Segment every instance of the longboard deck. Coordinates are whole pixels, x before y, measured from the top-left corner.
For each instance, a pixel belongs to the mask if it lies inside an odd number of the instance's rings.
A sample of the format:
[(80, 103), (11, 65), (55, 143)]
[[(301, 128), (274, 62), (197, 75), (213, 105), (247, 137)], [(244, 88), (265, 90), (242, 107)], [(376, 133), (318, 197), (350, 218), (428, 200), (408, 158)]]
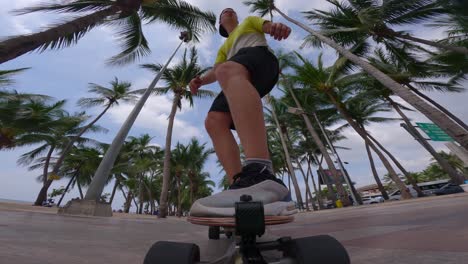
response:
[[(200, 225), (210, 226), (231, 227), (235, 227), (235, 217), (201, 217), (189, 216), (187, 219), (189, 223)], [(288, 223), (294, 221), (294, 216), (265, 216), (265, 225), (275, 225)]]

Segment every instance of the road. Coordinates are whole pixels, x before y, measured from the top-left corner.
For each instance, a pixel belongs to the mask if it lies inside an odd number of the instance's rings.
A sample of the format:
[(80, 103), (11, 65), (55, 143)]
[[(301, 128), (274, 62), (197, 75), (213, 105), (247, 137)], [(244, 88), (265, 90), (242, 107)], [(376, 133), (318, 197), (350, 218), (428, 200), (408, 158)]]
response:
[[(351, 257), (352, 263), (384, 264), (420, 263), (429, 264), (468, 263), (468, 193), (440, 197), (430, 197), (398, 202), (391, 202), (375, 205), (301, 213), (297, 215), (295, 222), (288, 224), (268, 228), (269, 235), (300, 237), (323, 234), (332, 235), (344, 244)], [(129, 216), (118, 214), (111, 218), (62, 216), (55, 214), (56, 209), (46, 208), (38, 208), (0, 203), (0, 263), (4, 264), (87, 263), (111, 263), (115, 264), (142, 263), (147, 250), (155, 241), (162, 240), (196, 242), (201, 248), (202, 259), (212, 258), (222, 253), (228, 240), (211, 241), (207, 240), (207, 227), (190, 225), (185, 219), (172, 218), (160, 219), (149, 216)]]

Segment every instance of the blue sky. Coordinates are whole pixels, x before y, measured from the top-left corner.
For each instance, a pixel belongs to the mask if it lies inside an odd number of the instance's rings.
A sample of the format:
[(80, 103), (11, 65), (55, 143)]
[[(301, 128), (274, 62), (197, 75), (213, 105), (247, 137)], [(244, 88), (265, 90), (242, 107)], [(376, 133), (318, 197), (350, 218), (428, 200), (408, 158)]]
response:
[[(77, 45), (61, 50), (27, 54), (7, 63), (0, 65), (1, 70), (27, 67), (31, 69), (15, 77), (16, 83), (12, 88), (22, 92), (45, 94), (61, 99), (67, 99), (67, 109), (71, 112), (77, 111), (76, 102), (80, 97), (87, 97), (88, 82), (106, 86), (115, 76), (124, 81), (130, 81), (135, 89), (146, 88), (154, 77), (150, 72), (137, 67), (141, 63), (164, 63), (178, 43), (178, 32), (162, 24), (145, 25), (144, 32), (149, 41), (152, 54), (136, 63), (122, 67), (109, 67), (105, 65), (105, 60), (119, 52), (119, 47), (114, 38), (115, 28), (101, 27), (94, 29), (79, 41)], [(42, 185), (34, 180), (41, 171), (29, 171), (24, 167), (17, 166), (16, 161), (20, 155), (32, 148), (18, 148), (11, 151), (0, 151), (0, 198), (33, 201)], [(372, 125), (367, 129), (377, 138), (411, 171), (422, 170), (430, 161), (430, 157), (397, 123), (381, 125)], [(33, 14), (14, 17), (9, 11), (40, 2), (36, 0), (19, 0), (2, 3), (0, 14), (0, 37), (35, 32), (49, 25), (70, 17), (69, 15), (45, 14)], [(154, 137), (153, 143), (164, 146), (167, 124), (167, 117), (170, 110), (171, 100), (169, 96), (154, 96), (149, 99), (129, 135), (136, 136), (147, 133)], [(193, 109), (184, 104), (183, 110), (177, 113), (173, 137), (173, 146), (178, 142), (185, 143), (193, 136), (211, 146), (209, 138), (204, 129), (204, 119), (213, 99), (196, 100)], [(362, 141), (351, 129), (344, 133), (349, 138), (339, 143), (340, 146), (351, 148), (351, 150), (339, 150), (343, 160), (349, 162), (347, 169), (358, 186), (372, 183), (372, 178)], [(123, 104), (112, 109), (102, 119), (98, 124), (109, 129), (108, 133), (91, 135), (94, 139), (110, 143), (133, 106)], [(195, 44), (198, 50), (201, 63), (205, 66), (210, 66), (223, 39), (215, 33), (206, 33), (200, 43)], [(468, 110), (465, 106), (467, 94), (451, 95), (436, 93), (427, 94), (467, 122)], [(324, 0), (312, 1), (289, 0), (277, 2), (278, 7), (293, 17), (300, 18), (299, 12), (319, 8), (324, 9), (328, 5)], [(249, 15), (248, 8), (242, 5), (240, 1), (226, 1), (198, 0), (189, 2), (217, 14), (225, 7), (234, 7), (241, 19)], [(293, 33), (287, 41), (278, 42), (269, 38), (270, 45), (275, 49), (281, 48), (287, 51), (298, 51), (305, 33), (293, 26)], [(405, 28), (420, 37), (431, 39), (440, 37), (442, 32), (432, 29), (418, 26), (413, 28)], [(221, 177), (214, 154), (204, 168), (217, 183)], [(312, 47), (299, 52), (311, 59), (315, 59), (320, 51)], [(325, 62), (330, 63), (335, 57), (335, 53), (328, 49), (323, 50)], [(416, 113), (408, 113), (414, 121), (425, 122), (426, 118)], [(123, 197), (117, 196), (114, 203), (114, 209), (119, 209), (123, 203)], [(85, 110), (94, 116), (102, 110), (98, 107)], [(52, 188), (57, 188), (66, 184), (65, 179), (53, 183)], [(217, 83), (203, 88), (219, 92)], [(79, 196), (77, 190), (73, 190), (65, 199)], [(183, 53), (181, 49), (172, 62), (177, 63)], [(438, 149), (446, 149), (443, 143), (432, 143)], [(378, 169), (382, 176), (385, 170), (379, 163)], [(110, 192), (111, 186), (107, 186), (104, 192)], [(280, 96), (279, 91), (274, 91), (273, 95)]]

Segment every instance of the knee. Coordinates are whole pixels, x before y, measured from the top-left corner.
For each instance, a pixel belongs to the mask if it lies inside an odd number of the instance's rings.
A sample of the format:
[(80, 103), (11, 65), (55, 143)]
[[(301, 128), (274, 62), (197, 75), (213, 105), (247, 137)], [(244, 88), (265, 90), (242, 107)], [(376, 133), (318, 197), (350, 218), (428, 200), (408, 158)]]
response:
[(210, 136), (212, 135), (221, 129), (230, 129), (231, 122), (232, 122), (230, 118), (228, 118), (229, 113), (228, 113), (209, 112), (205, 120), (205, 128)]
[(216, 67), (215, 74), (217, 81), (222, 85), (227, 82), (230, 78), (239, 78), (237, 77), (249, 79), (249, 74), (247, 70), (243, 65), (233, 62), (226, 62)]

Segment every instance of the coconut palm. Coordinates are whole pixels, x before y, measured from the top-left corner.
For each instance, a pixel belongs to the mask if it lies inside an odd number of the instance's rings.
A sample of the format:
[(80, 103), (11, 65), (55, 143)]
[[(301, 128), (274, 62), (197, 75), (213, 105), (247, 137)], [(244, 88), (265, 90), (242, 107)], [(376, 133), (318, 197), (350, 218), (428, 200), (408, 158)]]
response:
[[(77, 116), (70, 116), (67, 112), (62, 112), (62, 115), (56, 123), (59, 124), (54, 127), (51, 127), (50, 130), (43, 133), (35, 133), (22, 136), (19, 140), (23, 142), (27, 142), (30, 144), (41, 144), (40, 146), (22, 155), (18, 161), (19, 164), (24, 165), (28, 165), (45, 153), (47, 153), (44, 159), (43, 173), (41, 178), (43, 185), (38, 195), (34, 205), (41, 206), (43, 202), (47, 197), (47, 192), (54, 179), (58, 179), (54, 175), (50, 175), (49, 170), (51, 160), (54, 152), (59, 151), (65, 147), (71, 138), (75, 137), (76, 133), (82, 128), (80, 125), (85, 119), (84, 113)], [(93, 140), (81, 137), (77, 139), (77, 143), (93, 142)], [(102, 131), (102, 128), (96, 127), (91, 127), (90, 131)]]
[[(287, 140), (285, 136), (286, 124), (278, 121), (277, 113), (279, 113), (279, 107), (274, 98), (269, 95), (267, 100), (269, 103), (271, 108), (270, 112), (274, 123), (276, 125), (284, 153), (289, 174), (293, 184), (296, 196), (297, 202), (302, 209), (303, 204), (302, 197), (298, 182), (296, 177), (295, 172), (293, 165)], [(285, 111), (283, 106), (283, 115)]]
[(135, 92), (130, 91), (131, 83), (127, 82), (120, 82), (115, 76), (114, 80), (110, 82), (111, 88), (104, 87), (97, 84), (91, 83), (89, 91), (91, 93), (96, 93), (99, 97), (89, 98), (82, 98), (78, 100), (78, 105), (82, 107), (88, 108), (99, 105), (104, 105), (103, 111), (93, 119), (93, 120), (83, 127), (81, 131), (73, 138), (69, 142), (62, 151), (61, 155), (57, 161), (51, 173), (54, 175), (58, 173), (61, 165), (66, 156), (71, 148), (78, 138), (79, 138), (101, 118), (112, 106), (117, 105), (121, 102), (134, 102), (136, 98)]
[(402, 193), (402, 197), (407, 198), (412, 198), (403, 182), (398, 178), (396, 173), (392, 166), (381, 152), (367, 136), (366, 132), (353, 119), (344, 103), (346, 98), (355, 88), (354, 84), (355, 80), (353, 75), (346, 75), (348, 68), (339, 58), (332, 67), (325, 68), (322, 61), (321, 56), (319, 56), (316, 67), (312, 62), (307, 60), (298, 54), (301, 63), (292, 66), (296, 73), (289, 78), (294, 81), (299, 85), (303, 87), (303, 92), (311, 96), (324, 95), (323, 101), (328, 100), (338, 110), (340, 114), (349, 124), (363, 139), (379, 157)]
[(314, 36), (322, 42), (330, 46), (354, 64), (360, 67), (367, 73), (375, 78), (385, 86), (390, 89), (396, 94), (427, 117), (458, 142), (466, 149), (468, 149), (468, 131), (466, 131), (451, 120), (446, 118), (444, 114), (426, 103), (415, 95), (370, 64), (323, 34), (314, 30), (302, 23), (289, 17), (276, 7), (273, 0), (257, 0), (253, 1), (246, 1), (245, 4), (250, 5), (252, 11), (262, 13), (264, 9), (276, 11), (288, 21), (298, 26)]
[(3, 88), (8, 86), (14, 83), (15, 82), (12, 78), (14, 75), (22, 72), (29, 69), (30, 68), (18, 68), (20, 69), (6, 70), (0, 70), (0, 88)]
[[(300, 115), (303, 117), (309, 132), (325, 158), (328, 166), (333, 176), (337, 186), (338, 191), (340, 195), (344, 205), (346, 206), (351, 204), (345, 190), (342, 185), (338, 175), (338, 172), (335, 167), (322, 140), (319, 135), (312, 126), (309, 117), (303, 113)], [(280, 74), (283, 84), (287, 84), (285, 77), (284, 70), (293, 65), (296, 61), (296, 56), (291, 53), (285, 53), (279, 52), (278, 59), (280, 63)], [(301, 105), (295, 96), (290, 86), (286, 85), (282, 85), (287, 89), (287, 94), (291, 96), (294, 100), (293, 105), (297, 106), (299, 109), (303, 109)], [(275, 116), (275, 112), (272, 112), (274, 118)], [(277, 128), (281, 131), (281, 127)], [(279, 122), (276, 123), (280, 126)], [(282, 125), (285, 126), (284, 122)], [(294, 178), (293, 181), (294, 184)]]
[[(456, 93), (463, 92), (464, 88), (459, 86), (458, 82), (456, 80), (444, 81), (431, 80), (434, 78), (443, 77), (443, 73), (439, 73), (437, 69), (440, 65), (434, 64), (423, 63), (416, 60), (412, 59), (410, 64), (405, 63), (395, 56), (393, 57), (391, 53), (386, 55), (382, 49), (378, 48), (375, 51), (373, 56), (368, 58), (370, 63), (399, 83), (403, 85), (419, 96), (423, 98), (458, 123), (463, 128), (468, 130), (468, 126), (459, 118), (425, 94), (419, 90), (430, 91), (447, 92)], [(374, 82), (371, 86), (375, 87), (383, 87), (378, 83)], [(393, 94), (390, 90), (385, 89), (388, 96)], [(400, 54), (408, 54), (403, 48)]]
[[(382, 50), (377, 49), (374, 56), (369, 59), (374, 65), (389, 75), (394, 80), (406, 86), (413, 91), (417, 91), (416, 86), (420, 89), (430, 89), (439, 91), (458, 92), (462, 90), (456, 83), (433, 81), (424, 79), (434, 75), (431, 71), (433, 65), (416, 62), (410, 65), (406, 65), (392, 56), (384, 54)], [(411, 110), (396, 102), (391, 97), (393, 94), (391, 90), (385, 88), (379, 83), (372, 79), (370, 80), (362, 80), (365, 88), (365, 93), (369, 96), (377, 96), (388, 102), (397, 112), (408, 127), (413, 127), (409, 119), (402, 110)], [(420, 142), (426, 148), (430, 148), (429, 151), (455, 182), (463, 182), (463, 176), (459, 173), (445, 160), (436, 153), (428, 143)], [(467, 126), (455, 116), (449, 115), (462, 126)], [(442, 111), (447, 111), (442, 107)], [(434, 102), (435, 106), (439, 104)], [(384, 152), (387, 152), (383, 147)], [(436, 72), (435, 76), (438, 76)]]
[(187, 174), (189, 182), (190, 191), (189, 202), (190, 206), (192, 204), (198, 192), (199, 186), (198, 180), (201, 177), (198, 175), (203, 173), (202, 170), (208, 159), (210, 155), (214, 153), (214, 149), (211, 148), (207, 149), (206, 147), (206, 143), (202, 144), (195, 138), (192, 138), (188, 144), (187, 150), (188, 160), (189, 160), (187, 168)]
[[(166, 82), (166, 86), (162, 87), (158, 87), (154, 89), (154, 94), (161, 95), (171, 92), (173, 93), (173, 101), (171, 111), (169, 115), (169, 122), (166, 137), (163, 182), (160, 203), (160, 214), (157, 216), (163, 218), (166, 216), (167, 204), (168, 186), (170, 174), (170, 152), (173, 126), (177, 109), (181, 109), (183, 100), (187, 100), (190, 107), (192, 107), (194, 96), (200, 98), (214, 97), (216, 93), (206, 90), (199, 90), (196, 95), (192, 95), (188, 87), (188, 85), (191, 79), (206, 72), (209, 68), (203, 68), (199, 65), (197, 52), (194, 46), (188, 54), (186, 49), (181, 61), (171, 68), (167, 68), (162, 75), (162, 79)], [(144, 64), (142, 67), (150, 70), (155, 73), (157, 73), (162, 69), (163, 65), (151, 64)]]
[[(390, 112), (391, 109), (387, 103), (377, 98), (373, 98), (367, 93), (358, 93), (344, 103), (349, 113), (357, 124), (364, 130), (369, 138), (381, 149), (385, 152), (405, 176), (410, 184), (411, 184), (421, 198), (424, 195), (421, 190), (411, 175), (389, 151), (368, 132), (366, 130), (366, 126), (372, 123), (383, 123), (401, 120), (400, 118), (396, 118), (376, 116), (379, 112)], [(373, 175), (376, 179), (377, 184), (379, 184), (377, 175)], [(370, 161), (371, 157), (368, 152)], [(368, 144), (365, 148), (369, 148)], [(382, 185), (378, 187), (381, 189)]]
[(49, 105), (52, 97), (44, 95), (19, 93), (14, 90), (5, 90), (0, 92), (0, 150), (12, 148), (30, 144), (29, 142), (21, 140), (22, 136), (34, 133), (49, 131), (51, 127), (58, 125), (59, 119), (62, 113), (65, 101), (56, 102)]
[(69, 178), (69, 181), (60, 199), (57, 204), (59, 207), (66, 193), (70, 191), (76, 184), (79, 187), (81, 198), (83, 195), (81, 188), (84, 185), (88, 185), (91, 181), (92, 175), (101, 161), (105, 144), (100, 144), (97, 146), (92, 147), (84, 146), (80, 145), (72, 148), (68, 155), (66, 157), (61, 168), (60, 175), (62, 175), (62, 178)]
[(418, 38), (404, 31), (395, 31), (392, 27), (399, 26), (412, 25), (423, 22), (448, 12), (440, 4), (437, 0), (414, 0), (409, 2), (388, 0), (384, 1), (372, 0), (350, 0), (346, 1), (328, 0), (334, 7), (329, 11), (316, 10), (305, 12), (305, 17), (313, 23), (319, 25), (321, 32), (341, 44), (346, 45), (370, 38), (389, 47), (393, 46), (395, 42), (416, 46), (407, 42), (409, 41), (427, 45), (468, 55), (468, 49), (464, 47), (450, 45), (445, 43)]
[(44, 31), (28, 35), (16, 36), (0, 42), (0, 64), (29, 52), (36, 50), (43, 51), (49, 49), (58, 49), (67, 47), (75, 44), (92, 29), (99, 26), (109, 25), (117, 27), (117, 38), (123, 51), (109, 59), (109, 64), (123, 64), (132, 62), (141, 57), (150, 54), (149, 44), (143, 33), (143, 23), (164, 22), (173, 28), (188, 31), (196, 40), (205, 30), (214, 31), (216, 18), (212, 12), (204, 12), (195, 6), (180, 0), (74, 0), (61, 3), (45, 3), (13, 11), (17, 14), (26, 14), (36, 12), (54, 12), (72, 14), (85, 14), (82, 16), (66, 21), (59, 25), (55, 25)]

